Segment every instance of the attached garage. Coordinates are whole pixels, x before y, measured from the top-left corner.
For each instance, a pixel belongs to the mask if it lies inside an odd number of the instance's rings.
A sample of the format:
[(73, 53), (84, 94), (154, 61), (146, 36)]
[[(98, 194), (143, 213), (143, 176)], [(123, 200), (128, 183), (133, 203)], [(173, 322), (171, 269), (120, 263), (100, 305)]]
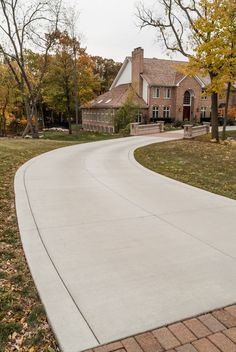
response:
[(140, 109), (144, 114), (147, 113), (147, 105), (142, 98), (141, 98), (135, 93), (130, 84), (123, 84), (110, 90), (110, 91), (98, 97), (94, 100), (83, 106), (82, 107), (82, 125), (84, 130), (90, 131), (94, 131), (110, 133), (114, 133), (115, 131), (114, 123), (115, 119), (116, 111), (124, 105), (129, 97), (130, 94), (132, 94), (132, 100)]

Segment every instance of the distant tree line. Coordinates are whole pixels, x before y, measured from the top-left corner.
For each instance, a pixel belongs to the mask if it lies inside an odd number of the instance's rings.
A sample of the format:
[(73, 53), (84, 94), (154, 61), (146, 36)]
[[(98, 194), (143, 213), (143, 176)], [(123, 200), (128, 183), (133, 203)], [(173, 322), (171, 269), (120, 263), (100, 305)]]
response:
[(81, 105), (92, 99), (97, 95), (108, 90), (121, 65), (110, 59), (89, 55), (81, 45), (80, 38), (76, 31), (76, 19), (75, 12), (68, 9), (63, 8), (61, 0), (53, 0), (49, 2), (45, 0), (36, 0), (33, 5), (29, 2), (22, 0), (0, 0), (0, 18), (3, 19), (0, 24), (0, 135), (6, 135), (7, 131), (18, 132), (24, 135), (31, 133), (34, 138), (38, 138), (40, 128), (48, 124), (67, 122), (71, 134), (72, 121), (79, 123)]

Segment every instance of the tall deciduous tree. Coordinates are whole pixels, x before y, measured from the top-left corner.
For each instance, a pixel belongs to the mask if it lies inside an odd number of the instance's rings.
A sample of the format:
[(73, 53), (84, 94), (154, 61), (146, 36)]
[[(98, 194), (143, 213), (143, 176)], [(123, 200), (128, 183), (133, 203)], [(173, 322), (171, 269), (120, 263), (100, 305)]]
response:
[[(212, 107), (211, 117), (212, 127), (212, 137), (219, 140), (218, 123), (218, 94), (222, 87), (222, 70), (226, 70), (226, 66), (224, 63), (228, 56), (228, 52), (224, 51), (225, 47), (230, 46), (221, 36), (222, 32), (227, 32), (230, 25), (228, 20), (223, 22), (221, 20), (222, 11), (226, 10), (232, 15), (233, 10), (230, 4), (230, 0), (198, 0), (158, 0), (158, 4), (162, 6), (163, 15), (158, 15), (153, 11), (140, 4), (138, 8), (138, 17), (141, 21), (141, 27), (151, 26), (157, 28), (160, 36), (168, 50), (178, 52), (185, 56), (189, 59), (189, 64), (187, 70), (189, 74), (199, 73), (210, 76), (211, 84), (207, 87), (208, 91), (211, 95)], [(219, 80), (221, 84), (219, 87)]]
[(14, 78), (9, 70), (9, 67), (5, 64), (0, 64), (0, 83), (1, 81), (0, 90), (0, 136), (6, 136), (6, 131), (7, 117), (9, 114), (13, 109), (13, 105), (16, 99), (15, 100), (17, 93), (16, 84), (14, 80)]
[(71, 38), (70, 42), (72, 50), (72, 52), (74, 67), (73, 81), (74, 89), (74, 96), (75, 114), (76, 130), (78, 133), (79, 115), (79, 109), (80, 101), (79, 103), (78, 84), (78, 74), (77, 65), (79, 57), (80, 41), (80, 39), (78, 33), (77, 26), (79, 14), (76, 10), (75, 8), (68, 8), (64, 16), (67, 29), (70, 38)]
[[(94, 74), (94, 64), (91, 58), (86, 53), (84, 49), (80, 47), (78, 40), (75, 44), (75, 38), (70, 37), (66, 31), (60, 34), (57, 40), (55, 55), (51, 56), (48, 70), (45, 77), (43, 91), (43, 99), (49, 106), (51, 108), (60, 113), (66, 114), (69, 127), (69, 133), (72, 133), (71, 123), (72, 117), (76, 116), (77, 102), (83, 104), (94, 97), (94, 92), (99, 89), (100, 83), (99, 77)], [(76, 50), (76, 62), (75, 59), (75, 55), (74, 50)], [(75, 94), (78, 96), (75, 100)]]
[[(20, 90), (24, 103), (25, 111), (27, 118), (27, 126), (23, 134), (24, 135), (31, 131), (33, 137), (38, 139), (37, 110), (37, 103), (40, 95), (40, 91), (44, 75), (46, 70), (49, 52), (57, 35), (59, 18), (61, 7), (61, 0), (37, 0), (33, 3), (27, 0), (0, 0), (0, 18), (2, 19), (0, 25), (0, 53), (4, 58), (10, 69)], [(34, 48), (42, 54), (42, 59), (40, 71), (38, 77), (31, 72), (26, 62), (25, 50)], [(35, 116), (35, 127), (33, 121)], [(31, 79), (33, 74), (34, 80)]]
[(95, 64), (95, 73), (98, 74), (101, 79), (101, 88), (98, 94), (102, 94), (108, 91), (112, 84), (122, 65), (121, 63), (117, 62), (116, 62), (112, 59), (103, 58), (99, 56), (92, 56), (92, 58)]

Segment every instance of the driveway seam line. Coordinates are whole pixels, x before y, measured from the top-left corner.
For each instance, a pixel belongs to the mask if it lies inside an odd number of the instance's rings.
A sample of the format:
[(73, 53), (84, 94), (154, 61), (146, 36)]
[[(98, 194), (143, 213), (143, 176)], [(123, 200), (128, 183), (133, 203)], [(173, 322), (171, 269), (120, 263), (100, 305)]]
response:
[(90, 223), (88, 222), (79, 223), (71, 225), (50, 226), (46, 227), (47, 226), (40, 226), (39, 229), (43, 230), (47, 230), (61, 228), (65, 229), (68, 228), (72, 228), (86, 226), (92, 224), (92, 225), (101, 224), (106, 224), (118, 222), (128, 220), (132, 220), (146, 218), (153, 217), (153, 215), (150, 214), (143, 216), (127, 217), (115, 219), (109, 220), (103, 220), (91, 222)]
[(92, 334), (98, 343), (98, 344), (102, 344), (101, 343), (90, 325), (85, 316), (78, 305), (70, 292), (67, 287), (55, 264), (52, 259), (45, 244), (41, 235), (40, 230), (37, 224), (31, 205), (27, 188), (25, 176), (26, 176), (26, 172), (28, 169), (32, 164), (32, 163), (26, 167), (23, 172), (23, 181), (27, 199), (32, 217), (38, 234), (41, 242), (47, 254), (49, 259), (53, 266), (58, 276), (66, 290), (77, 309), (81, 315)]

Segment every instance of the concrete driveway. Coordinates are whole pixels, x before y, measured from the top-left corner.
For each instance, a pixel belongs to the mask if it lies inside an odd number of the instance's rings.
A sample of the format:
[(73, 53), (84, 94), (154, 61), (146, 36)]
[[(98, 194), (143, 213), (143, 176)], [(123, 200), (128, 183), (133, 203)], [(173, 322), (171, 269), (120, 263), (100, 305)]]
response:
[(19, 226), (28, 263), (52, 326), (62, 349), (66, 352), (76, 352), (198, 314), (236, 302), (236, 201), (212, 194), (156, 174), (144, 168), (134, 160), (133, 151), (139, 146), (173, 138), (173, 133), (159, 137), (135, 137), (83, 144), (52, 151), (29, 161), (18, 170), (15, 180), (16, 203)]

